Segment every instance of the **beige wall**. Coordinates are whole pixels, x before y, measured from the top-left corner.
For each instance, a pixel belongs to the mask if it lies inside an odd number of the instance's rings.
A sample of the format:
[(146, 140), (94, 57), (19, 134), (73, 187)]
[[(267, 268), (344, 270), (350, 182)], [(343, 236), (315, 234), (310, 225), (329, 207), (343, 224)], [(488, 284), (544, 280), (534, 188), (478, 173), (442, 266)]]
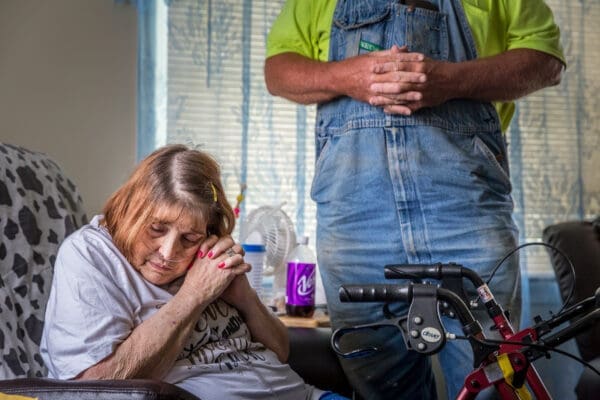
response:
[(20, 145), (46, 153), (55, 159), (80, 188), (89, 217), (99, 211), (105, 199), (127, 176), (135, 162), (136, 94), (136, 11), (134, 6), (115, 4), (113, 0), (0, 0), (0, 141)]

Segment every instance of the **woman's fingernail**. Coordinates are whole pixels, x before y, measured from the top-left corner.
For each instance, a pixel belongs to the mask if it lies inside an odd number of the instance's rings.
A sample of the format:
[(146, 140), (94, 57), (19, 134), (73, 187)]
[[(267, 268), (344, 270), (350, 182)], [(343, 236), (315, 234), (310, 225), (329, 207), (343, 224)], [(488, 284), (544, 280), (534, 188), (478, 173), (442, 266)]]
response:
[(219, 269), (223, 269), (225, 266), (225, 262), (222, 262), (218, 264), (218, 267)]
[(214, 253), (211, 251), (207, 254), (208, 259), (209, 258), (213, 258), (212, 257)]
[(197, 254), (197, 258), (202, 258), (204, 257), (204, 253), (200, 250), (198, 250)]

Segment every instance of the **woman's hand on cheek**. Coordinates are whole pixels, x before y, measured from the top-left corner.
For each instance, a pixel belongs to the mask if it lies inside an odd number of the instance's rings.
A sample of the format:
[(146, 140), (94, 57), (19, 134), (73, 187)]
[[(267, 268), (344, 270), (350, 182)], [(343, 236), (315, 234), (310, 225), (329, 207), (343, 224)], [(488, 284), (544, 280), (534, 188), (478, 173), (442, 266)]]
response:
[(197, 258), (199, 259), (210, 258), (214, 255), (213, 248), (219, 241), (219, 237), (213, 234), (208, 236), (201, 244), (197, 253)]
[(186, 276), (183, 289), (191, 293), (200, 300), (210, 302), (221, 295), (223, 291), (227, 288), (235, 277), (250, 270), (250, 266), (244, 263), (242, 254), (243, 250), (239, 245), (235, 245), (233, 240), (229, 235), (221, 238), (211, 235), (200, 246), (196, 260), (191, 264)]
[(232, 268), (244, 263), (243, 257), (245, 253), (241, 245), (235, 243), (232, 237), (228, 235), (220, 238), (214, 235), (211, 235), (202, 243), (198, 251), (197, 256), (199, 259), (203, 259), (207, 258), (211, 260), (220, 259), (221, 261), (218, 266), (220, 268)]

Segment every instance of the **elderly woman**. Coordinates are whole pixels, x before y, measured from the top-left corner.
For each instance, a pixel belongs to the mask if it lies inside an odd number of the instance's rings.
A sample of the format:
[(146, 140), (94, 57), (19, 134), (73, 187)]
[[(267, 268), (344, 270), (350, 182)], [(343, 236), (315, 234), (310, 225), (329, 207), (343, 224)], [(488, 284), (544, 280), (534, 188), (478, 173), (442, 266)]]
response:
[(250, 286), (245, 274), (251, 267), (244, 262), (242, 249), (230, 237), (235, 221), (232, 209), (223, 192), (218, 164), (206, 153), (178, 145), (162, 147), (142, 161), (127, 182), (115, 192), (105, 205), (103, 213), (66, 239), (61, 246), (55, 264), (55, 273), (47, 309), (41, 349), (50, 377), (62, 379), (111, 379), (154, 378), (177, 384), (205, 400), (261, 398), (297, 400), (301, 399), (340, 398), (307, 385), (285, 362), (288, 355), (287, 331), (280, 321), (266, 309)]

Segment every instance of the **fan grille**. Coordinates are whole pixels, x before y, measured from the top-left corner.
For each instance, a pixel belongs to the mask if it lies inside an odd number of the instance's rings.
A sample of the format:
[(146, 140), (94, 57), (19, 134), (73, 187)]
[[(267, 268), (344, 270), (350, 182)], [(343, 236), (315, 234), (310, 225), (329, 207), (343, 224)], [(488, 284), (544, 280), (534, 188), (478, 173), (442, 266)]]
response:
[(291, 251), (296, 244), (296, 238), (293, 223), (287, 214), (280, 207), (268, 206), (262, 206), (249, 213), (243, 226), (240, 237), (242, 243), (254, 232), (258, 232), (261, 236), (265, 249), (265, 263), (263, 271), (264, 275), (272, 275), (280, 269), (284, 267), (286, 257)]

